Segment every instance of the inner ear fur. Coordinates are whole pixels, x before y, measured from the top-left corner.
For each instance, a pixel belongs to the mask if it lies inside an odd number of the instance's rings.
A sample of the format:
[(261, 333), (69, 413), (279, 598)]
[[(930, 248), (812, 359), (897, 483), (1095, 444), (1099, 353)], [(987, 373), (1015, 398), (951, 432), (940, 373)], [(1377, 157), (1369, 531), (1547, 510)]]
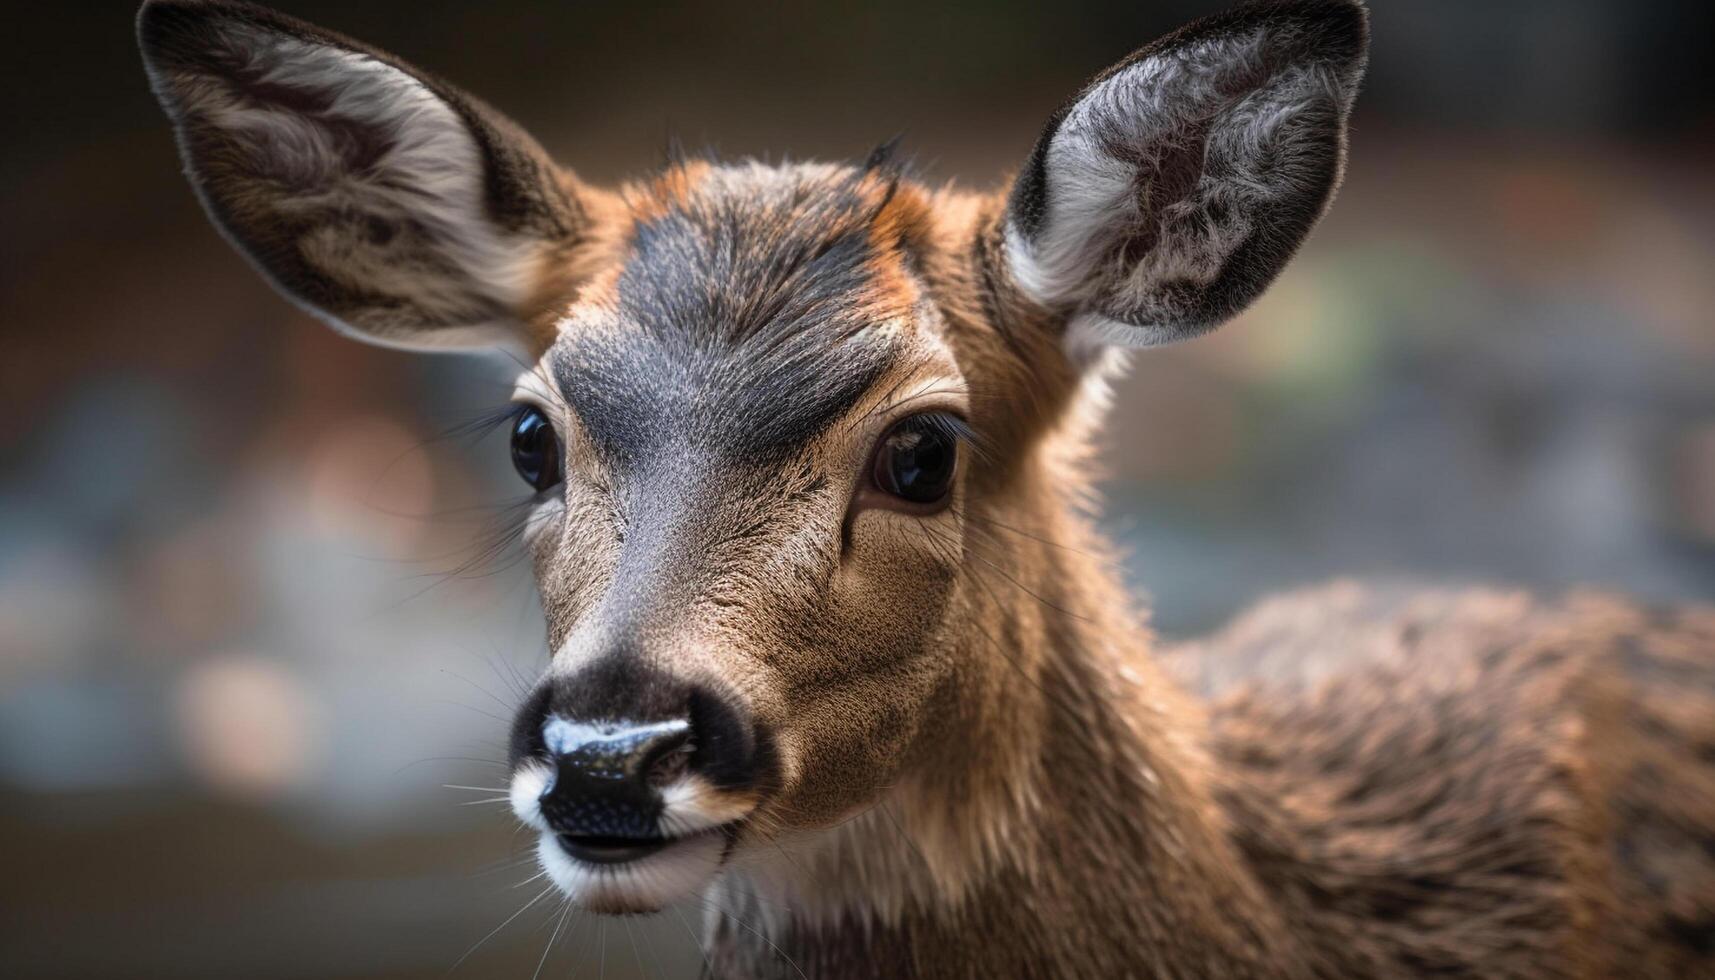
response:
[(514, 344), (546, 290), (553, 260), (576, 246), (590, 226), (576, 182), (518, 127), (474, 98), (385, 52), (262, 7), (218, 0), (148, 0), (138, 16), (138, 38), (153, 89), (174, 124), (187, 175), (215, 224), (283, 293), (338, 328), (368, 340), (416, 349)]
[(1328, 207), (1344, 167), (1347, 121), (1365, 63), (1367, 20), (1363, 7), (1350, 0), (1296, 0), (1254, 4), (1201, 20), (1156, 41), (1103, 72), (1052, 116), (1009, 194), (1005, 228), (1006, 270), (1022, 293), (1058, 314), (1069, 343), (1147, 346), (1196, 335), (1219, 324), (1252, 302), (1274, 278)]

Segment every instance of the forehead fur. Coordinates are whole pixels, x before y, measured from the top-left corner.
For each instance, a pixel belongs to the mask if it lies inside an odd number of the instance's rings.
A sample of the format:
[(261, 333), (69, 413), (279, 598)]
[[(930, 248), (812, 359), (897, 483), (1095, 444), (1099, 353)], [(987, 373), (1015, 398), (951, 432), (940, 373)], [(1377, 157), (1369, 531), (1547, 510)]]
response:
[(909, 263), (910, 239), (926, 212), (922, 193), (883, 166), (712, 164), (700, 161), (673, 165), (653, 181), (626, 189), (631, 224), (617, 272), (585, 295), (564, 321), (549, 362), (563, 393), (598, 446), (622, 461), (650, 447), (687, 443), (745, 458), (765, 458), (788, 452), (822, 430), (874, 385), (900, 353), (923, 302)]

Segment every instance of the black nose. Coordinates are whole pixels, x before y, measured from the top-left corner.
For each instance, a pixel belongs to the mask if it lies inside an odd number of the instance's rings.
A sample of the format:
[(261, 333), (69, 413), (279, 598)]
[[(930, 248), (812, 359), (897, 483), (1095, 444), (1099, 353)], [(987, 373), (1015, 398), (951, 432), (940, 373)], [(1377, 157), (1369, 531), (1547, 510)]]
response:
[(658, 825), (661, 806), (659, 788), (686, 769), (686, 756), (694, 750), (688, 718), (633, 725), (587, 725), (552, 716), (543, 725), (543, 740), (556, 774), (538, 802), (543, 818), (575, 856), (591, 861), (606, 862), (633, 859), (664, 844)]
[(697, 775), (719, 789), (735, 789), (753, 784), (759, 761), (756, 736), (741, 710), (729, 699), (700, 689), (671, 699), (683, 707), (673, 712), (651, 711), (649, 721), (583, 721), (579, 717), (613, 717), (611, 701), (599, 713), (580, 701), (589, 696), (589, 677), (581, 682), (539, 690), (522, 709), (514, 729), (513, 762), (536, 757), (552, 766), (552, 778), (537, 801), (542, 818), (570, 855), (592, 863), (614, 863), (637, 859), (671, 842), (660, 822), (664, 808), (662, 789), (685, 775)]

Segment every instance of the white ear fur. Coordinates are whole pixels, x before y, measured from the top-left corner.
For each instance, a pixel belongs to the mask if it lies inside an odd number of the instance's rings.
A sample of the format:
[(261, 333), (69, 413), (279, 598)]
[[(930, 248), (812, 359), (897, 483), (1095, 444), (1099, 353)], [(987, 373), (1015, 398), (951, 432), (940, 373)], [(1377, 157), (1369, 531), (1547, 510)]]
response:
[[(1038, 304), (1068, 311), (1067, 344), (1078, 349), (1105, 344), (1146, 347), (1202, 332), (1249, 303), (1285, 262), (1327, 203), (1343, 162), (1343, 127), (1361, 69), (1361, 36), (1355, 59), (1319, 49), (1315, 25), (1259, 13), (1227, 19), (1199, 35), (1197, 24), (1112, 70), (1088, 87), (1050, 128), (1015, 190), (1004, 249), (1016, 286)], [(1320, 5), (1351, 17), (1352, 4)]]
[(519, 315), (537, 284), (549, 244), (539, 235), (505, 227), (490, 214), (487, 181), (489, 163), (468, 119), (420, 79), (374, 55), (255, 22), (242, 7), (232, 16), (220, 16), (223, 6), (180, 5), (194, 13), (213, 12), (152, 47), (145, 8), (144, 51), (153, 86), (177, 127), (189, 175), (217, 224), (283, 292), (338, 329), (372, 341), (412, 348), (452, 348), (510, 343), (520, 328)]

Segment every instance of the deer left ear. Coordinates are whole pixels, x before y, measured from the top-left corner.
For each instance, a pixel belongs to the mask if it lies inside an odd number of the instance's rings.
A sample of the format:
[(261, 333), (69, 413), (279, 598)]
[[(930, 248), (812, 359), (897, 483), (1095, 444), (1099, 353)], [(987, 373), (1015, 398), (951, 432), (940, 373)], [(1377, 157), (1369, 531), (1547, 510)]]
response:
[(377, 343), (415, 349), (531, 347), (529, 320), (560, 285), (552, 278), (590, 231), (578, 184), (515, 125), (471, 97), (388, 54), (260, 6), (228, 0), (147, 0), (138, 16), (139, 41), (152, 86), (175, 126), (187, 173), (211, 217), (240, 251), (284, 294), (343, 332)]
[(1140, 348), (1194, 336), (1226, 320), (1253, 301), (1279, 272), (1329, 205), (1343, 170), (1348, 115), (1364, 68), (1368, 35), (1365, 10), (1352, 0), (1259, 3), (1194, 23), (1144, 48), (1099, 76), (1051, 119), (1011, 192), (1006, 223), (1006, 260), (1016, 287), (1035, 302), (1065, 315), (1069, 347), (1111, 343)]

